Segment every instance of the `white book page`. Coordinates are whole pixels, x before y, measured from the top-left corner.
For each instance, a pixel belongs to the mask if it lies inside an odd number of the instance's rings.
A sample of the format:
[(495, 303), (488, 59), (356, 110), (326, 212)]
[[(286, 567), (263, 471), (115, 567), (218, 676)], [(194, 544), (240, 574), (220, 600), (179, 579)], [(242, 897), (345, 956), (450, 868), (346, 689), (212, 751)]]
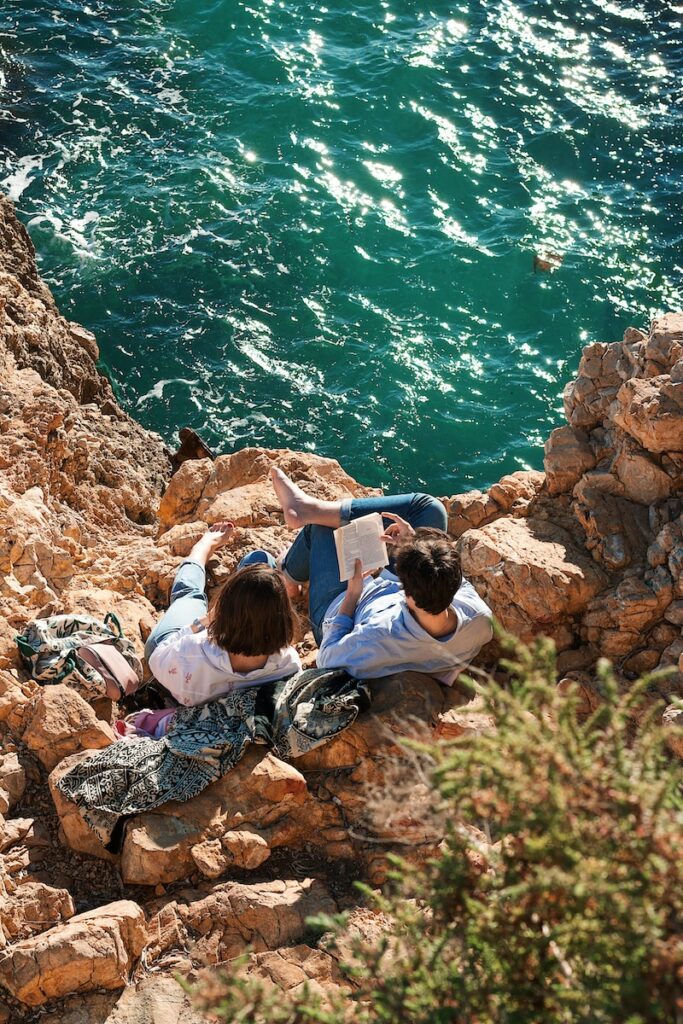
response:
[(370, 571), (386, 566), (389, 562), (386, 545), (381, 539), (384, 530), (381, 515), (376, 512), (353, 521), (345, 526), (335, 530), (335, 537), (341, 582), (347, 581), (354, 575), (356, 559), (360, 559), (364, 572)]

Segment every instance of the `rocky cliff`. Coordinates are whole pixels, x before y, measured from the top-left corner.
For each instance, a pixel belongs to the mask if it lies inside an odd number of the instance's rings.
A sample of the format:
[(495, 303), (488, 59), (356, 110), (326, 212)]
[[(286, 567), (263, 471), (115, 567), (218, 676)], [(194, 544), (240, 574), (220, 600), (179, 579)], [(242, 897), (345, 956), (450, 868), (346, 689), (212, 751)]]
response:
[[(145, 431), (119, 408), (108, 382), (97, 370), (97, 341), (87, 330), (62, 318), (36, 270), (33, 249), (9, 202), (0, 205), (0, 883), (0, 1021), (35, 1019), (36, 1008), (59, 1006), (60, 1019), (71, 1022), (194, 1021), (196, 1015), (168, 972), (224, 961), (252, 946), (248, 970), (287, 988), (341, 984), (332, 954), (304, 945), (308, 914), (350, 906), (350, 882), (360, 875), (380, 884), (392, 843), (419, 860), (441, 839), (421, 810), (430, 800), (418, 781), (405, 819), (387, 822), (372, 812), (372, 794), (390, 781), (401, 735), (462, 736), (493, 727), (474, 702), (415, 672), (375, 683), (373, 710), (334, 742), (289, 765), (254, 747), (236, 769), (188, 805), (168, 805), (129, 822), (120, 856), (107, 853), (53, 784), (68, 765), (113, 741), (111, 704), (92, 708), (65, 686), (40, 688), (27, 679), (18, 662), (14, 637), (28, 619), (60, 610), (115, 611), (139, 650), (167, 596), (176, 566), (208, 524), (229, 517), (240, 527), (235, 544), (213, 563), (209, 584), (218, 585), (248, 546), (261, 546), (277, 553), (288, 535), (267, 477), (274, 463), (321, 497), (368, 493), (331, 459), (257, 448), (183, 463), (173, 477), (170, 454), (159, 438)], [(580, 684), (589, 708), (601, 699), (591, 671), (603, 654), (615, 662), (622, 684), (658, 666), (673, 666), (673, 674), (650, 688), (662, 705), (682, 690), (679, 663), (683, 649), (683, 386), (683, 316), (657, 318), (647, 334), (631, 328), (620, 343), (589, 345), (565, 397), (567, 425), (554, 430), (545, 447), (545, 473), (515, 472), (489, 489), (445, 498), (451, 532), (460, 539), (464, 568), (505, 627), (526, 639), (543, 632), (555, 638), (562, 674)], [(375, 916), (356, 908), (350, 926), (368, 934), (382, 926)], [(301, 634), (299, 648), (309, 664), (315, 655), (311, 634)], [(673, 706), (666, 714), (674, 730), (682, 717)]]

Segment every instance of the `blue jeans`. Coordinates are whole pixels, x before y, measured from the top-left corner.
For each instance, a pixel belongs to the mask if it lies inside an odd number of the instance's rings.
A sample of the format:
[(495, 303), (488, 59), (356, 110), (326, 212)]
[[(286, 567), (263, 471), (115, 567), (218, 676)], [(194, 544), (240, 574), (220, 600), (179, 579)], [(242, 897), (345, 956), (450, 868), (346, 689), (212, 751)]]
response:
[[(289, 577), (300, 584), (310, 579), (309, 600), (309, 614), (316, 642), (320, 644), (322, 633), (322, 623), (328, 607), (335, 598), (346, 590), (347, 582), (341, 582), (332, 528), (309, 524), (301, 530), (285, 557), (282, 567)], [(355, 499), (348, 499), (342, 502), (340, 516), (342, 526), (353, 520), (374, 512), (389, 512), (399, 515), (414, 527), (435, 527), (445, 531), (447, 527), (447, 515), (443, 504), (432, 496), (422, 493)], [(386, 527), (392, 520), (385, 520)]]
[[(208, 601), (205, 590), (206, 582), (206, 574), (203, 566), (191, 560), (185, 560), (178, 568), (171, 591), (169, 608), (152, 631), (145, 645), (144, 655), (148, 662), (159, 643), (173, 633), (205, 616), (208, 610)], [(236, 571), (250, 564), (265, 563), (276, 569), (275, 559), (265, 551), (255, 550), (244, 556), (238, 564)]]

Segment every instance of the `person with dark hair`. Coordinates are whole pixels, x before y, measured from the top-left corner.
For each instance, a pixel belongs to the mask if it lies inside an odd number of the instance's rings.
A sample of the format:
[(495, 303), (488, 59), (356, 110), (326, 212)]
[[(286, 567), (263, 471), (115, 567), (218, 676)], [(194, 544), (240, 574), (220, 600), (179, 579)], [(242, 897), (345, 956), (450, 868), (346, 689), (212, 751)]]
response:
[(228, 542), (234, 529), (233, 523), (217, 523), (204, 534), (178, 569), (172, 589), (170, 607), (150, 635), (145, 646), (145, 656), (155, 677), (182, 705), (191, 706), (219, 697), (231, 690), (244, 688), (287, 677), (302, 669), (300, 659), (292, 645), (296, 619), (282, 574), (276, 567), (274, 558), (264, 551), (255, 551), (245, 556), (224, 584), (210, 611), (205, 591), (206, 579), (205, 567), (210, 556)]
[[(398, 671), (416, 670), (432, 674), (449, 685), (492, 636), (491, 611), (470, 583), (464, 579), (455, 542), (446, 534), (447, 518), (443, 504), (430, 495), (419, 493), (387, 497), (323, 501), (308, 496), (278, 468), (271, 469), (271, 478), (288, 527), (301, 530), (280, 564), (292, 594), (309, 580), (309, 614), (319, 650), (317, 662), (320, 668), (343, 668), (358, 678), (374, 678)], [(380, 512), (386, 522), (383, 538), (392, 548), (391, 564), (375, 578), (365, 577), (359, 561), (349, 583), (341, 582), (333, 530), (372, 512)]]

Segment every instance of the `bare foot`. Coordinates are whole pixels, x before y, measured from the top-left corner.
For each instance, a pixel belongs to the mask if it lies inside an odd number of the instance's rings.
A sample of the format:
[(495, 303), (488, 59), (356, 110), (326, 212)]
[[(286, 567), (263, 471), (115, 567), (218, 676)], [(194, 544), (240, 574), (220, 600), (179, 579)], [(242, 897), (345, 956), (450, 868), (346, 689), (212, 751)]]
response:
[(289, 529), (298, 529), (307, 524), (310, 520), (308, 516), (317, 502), (306, 495), (283, 471), (276, 467), (272, 467), (270, 473), (274, 489), (283, 511), (285, 524)]

